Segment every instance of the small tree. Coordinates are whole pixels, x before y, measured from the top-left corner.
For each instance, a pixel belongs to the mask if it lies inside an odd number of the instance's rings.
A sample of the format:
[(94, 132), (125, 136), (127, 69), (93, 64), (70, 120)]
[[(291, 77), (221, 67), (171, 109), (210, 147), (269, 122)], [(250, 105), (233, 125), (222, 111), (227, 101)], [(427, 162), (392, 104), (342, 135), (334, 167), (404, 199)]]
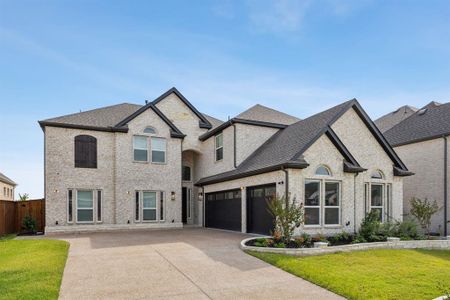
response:
[(440, 209), (436, 201), (432, 203), (426, 198), (423, 200), (413, 197), (410, 202), (411, 206), (410, 212), (417, 220), (422, 228), (426, 233), (429, 237), (431, 222), (431, 218), (434, 214), (440, 210)]
[(304, 221), (304, 215), (303, 204), (297, 204), (295, 197), (291, 202), (289, 197), (282, 196), (282, 197), (277, 196), (267, 200), (269, 212), (275, 217), (274, 235), (279, 234), (282, 241), (286, 244), (290, 242), (292, 238), (295, 228), (299, 227)]
[(19, 200), (21, 201), (25, 201), (29, 200), (29, 194), (26, 193), (22, 195), (22, 194), (19, 193)]

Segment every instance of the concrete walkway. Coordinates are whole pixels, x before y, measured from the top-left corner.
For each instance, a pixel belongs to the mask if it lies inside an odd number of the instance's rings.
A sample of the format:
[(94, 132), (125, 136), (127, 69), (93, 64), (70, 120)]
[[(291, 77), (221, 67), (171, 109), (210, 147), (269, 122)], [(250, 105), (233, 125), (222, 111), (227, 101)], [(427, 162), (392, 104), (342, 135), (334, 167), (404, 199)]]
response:
[(227, 299), (340, 299), (337, 295), (283, 271), (244, 253), (238, 248), (238, 244), (246, 235), (209, 229), (192, 228), (188, 229), (148, 231), (137, 231), (82, 234), (62, 236), (57, 237), (69, 241), (71, 245), (61, 287), (60, 299)]

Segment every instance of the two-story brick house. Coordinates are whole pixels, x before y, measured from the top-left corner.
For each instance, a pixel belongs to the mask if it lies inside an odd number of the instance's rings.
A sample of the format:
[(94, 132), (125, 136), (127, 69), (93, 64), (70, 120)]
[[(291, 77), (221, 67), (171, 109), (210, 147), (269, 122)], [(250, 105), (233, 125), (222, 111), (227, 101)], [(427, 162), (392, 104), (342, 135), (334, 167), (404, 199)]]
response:
[(304, 204), (306, 221), (301, 229), (311, 233), (331, 233), (356, 230), (367, 210), (377, 210), (382, 220), (390, 218), (401, 219), (403, 176), (412, 175), (396, 154), (356, 100), (350, 100), (304, 120), (258, 105), (227, 121), (223, 122), (201, 113), (176, 89), (172, 88), (155, 100), (144, 105), (122, 104), (40, 121), (45, 137), (45, 184), (47, 232), (147, 228), (181, 227), (186, 224), (254, 233), (269, 233), (273, 220), (266, 208), (267, 196), (288, 194)]

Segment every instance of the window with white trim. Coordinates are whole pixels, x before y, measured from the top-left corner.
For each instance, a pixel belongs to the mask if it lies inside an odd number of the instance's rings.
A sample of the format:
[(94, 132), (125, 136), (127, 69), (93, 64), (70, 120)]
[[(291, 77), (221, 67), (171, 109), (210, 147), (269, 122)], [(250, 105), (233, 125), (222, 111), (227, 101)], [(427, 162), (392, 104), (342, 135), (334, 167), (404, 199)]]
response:
[(320, 203), (320, 181), (309, 180), (305, 182), (305, 201), (304, 205), (305, 213), (305, 225), (320, 225), (320, 214), (321, 210)]
[(151, 137), (152, 160), (152, 163), (165, 163), (166, 161), (166, 139), (164, 138), (155, 137)]
[(77, 200), (76, 204), (77, 208), (77, 222), (80, 223), (92, 223), (94, 220), (94, 195), (92, 190), (77, 190)]
[(134, 161), (148, 162), (148, 141), (147, 137), (143, 136), (133, 136), (133, 149)]
[(305, 183), (304, 215), (305, 219), (305, 225), (316, 226), (326, 226), (341, 225), (341, 184), (339, 181), (325, 180), (306, 180)]
[(384, 220), (384, 186), (383, 184), (378, 184), (372, 183), (371, 186), (370, 212), (376, 211), (380, 222)]
[(324, 176), (330, 176), (331, 174), (331, 172), (326, 166), (322, 165), (318, 167), (315, 172), (315, 175)]
[(157, 196), (156, 192), (143, 192), (142, 201), (142, 220), (145, 221), (156, 221), (157, 219)]
[(145, 128), (143, 132), (147, 134), (156, 134), (156, 132), (155, 128), (154, 128), (150, 126), (149, 126)]
[(215, 136), (215, 161), (221, 161), (223, 158), (223, 133), (221, 132)]
[(340, 225), (340, 186), (339, 182), (325, 182), (324, 207), (324, 225)]

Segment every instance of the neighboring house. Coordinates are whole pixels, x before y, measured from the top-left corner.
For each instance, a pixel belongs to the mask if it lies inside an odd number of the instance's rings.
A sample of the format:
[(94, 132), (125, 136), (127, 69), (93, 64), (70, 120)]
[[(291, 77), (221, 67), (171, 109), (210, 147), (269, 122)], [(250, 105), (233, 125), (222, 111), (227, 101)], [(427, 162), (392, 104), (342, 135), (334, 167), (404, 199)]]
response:
[(450, 207), (448, 197), (448, 190), (449, 180), (448, 171), (449, 163), (448, 158), (449, 154), (450, 116), (450, 103), (440, 104), (435, 102), (431, 102), (385, 132), (384, 134), (387, 139), (401, 158), (415, 175), (404, 180), (404, 213), (409, 214), (411, 208), (410, 203), (411, 198), (416, 197), (423, 199), (436, 200), (441, 209), (432, 219), (432, 231), (438, 233), (445, 235), (449, 235), (450, 229), (448, 214)]
[(383, 133), (390, 129), (416, 112), (418, 109), (414, 107), (407, 105), (405, 105), (392, 112), (385, 115), (374, 121), (379, 130)]
[(4, 174), (0, 173), (0, 200), (13, 201), (16, 199), (14, 197), (15, 193), (15, 188), (17, 185), (15, 182), (6, 176)]
[(303, 120), (257, 104), (236, 117), (224, 122), (200, 113), (177, 89), (173, 88), (146, 105), (121, 104), (46, 120), (40, 122), (45, 138), (45, 187), (47, 232), (135, 228), (181, 227), (186, 224), (246, 232), (268, 234), (274, 220), (267, 210), (266, 197), (287, 194), (305, 204), (306, 224), (301, 228), (307, 232), (328, 234), (356, 230), (367, 211), (376, 210), (383, 221), (389, 218), (402, 219), (403, 177), (411, 174), (355, 99), (348, 101)]

